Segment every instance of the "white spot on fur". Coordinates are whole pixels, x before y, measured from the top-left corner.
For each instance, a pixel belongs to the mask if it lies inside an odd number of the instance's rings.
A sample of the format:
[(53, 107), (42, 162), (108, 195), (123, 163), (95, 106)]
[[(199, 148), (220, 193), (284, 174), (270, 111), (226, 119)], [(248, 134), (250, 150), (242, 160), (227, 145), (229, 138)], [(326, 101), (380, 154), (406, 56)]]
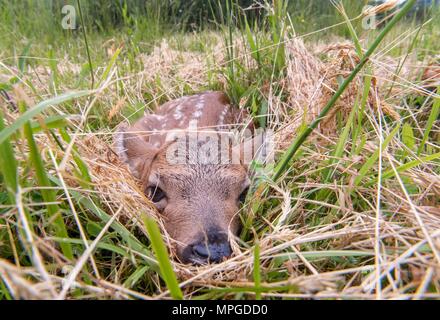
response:
[(184, 115), (182, 111), (183, 106), (181, 105), (183, 104), (179, 104), (176, 109), (174, 115), (173, 115), (176, 120), (180, 120)]
[(194, 114), (194, 118), (197, 119), (198, 119), (202, 116), (203, 112), (201, 111), (196, 111)]
[(154, 114), (152, 115), (156, 120), (161, 121), (165, 118), (163, 117), (165, 116), (161, 115)]
[(203, 102), (200, 102), (196, 103), (196, 109), (197, 111), (201, 111), (204, 107), (205, 106)]
[(219, 125), (224, 125), (224, 123), (225, 117), (229, 109), (229, 108), (228, 104), (221, 113), (219, 117), (218, 124)]
[(195, 119), (199, 119), (202, 116), (204, 107), (205, 107), (205, 103), (203, 98), (200, 98), (197, 102), (195, 106), (196, 107), (196, 111), (194, 113), (194, 117)]

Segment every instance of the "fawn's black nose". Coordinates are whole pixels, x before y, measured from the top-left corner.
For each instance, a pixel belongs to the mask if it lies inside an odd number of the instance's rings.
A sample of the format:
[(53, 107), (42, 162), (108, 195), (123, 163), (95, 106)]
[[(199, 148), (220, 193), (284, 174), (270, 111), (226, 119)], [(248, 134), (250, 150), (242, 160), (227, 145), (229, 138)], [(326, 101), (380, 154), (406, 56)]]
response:
[(215, 233), (208, 234), (208, 240), (206, 238), (199, 242), (192, 245), (189, 260), (195, 263), (204, 263), (208, 262), (217, 263), (230, 256), (232, 252), (228, 239), (226, 235), (222, 233), (215, 232)]

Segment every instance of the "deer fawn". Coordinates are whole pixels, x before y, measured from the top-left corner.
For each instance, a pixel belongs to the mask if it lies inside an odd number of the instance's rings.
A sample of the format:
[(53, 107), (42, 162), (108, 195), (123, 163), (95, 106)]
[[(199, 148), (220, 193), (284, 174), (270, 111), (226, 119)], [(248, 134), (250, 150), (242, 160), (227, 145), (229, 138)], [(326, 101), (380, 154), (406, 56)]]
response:
[[(254, 137), (246, 142), (233, 146), (231, 140), (222, 138), (233, 126), (242, 125), (246, 114), (237, 108), (233, 108), (225, 94), (218, 92), (206, 92), (199, 94), (180, 98), (166, 103), (159, 107), (155, 114), (146, 115), (131, 126), (120, 125), (115, 141), (116, 148), (120, 157), (129, 167), (133, 175), (141, 181), (146, 195), (154, 204), (163, 217), (165, 228), (175, 243), (175, 247), (178, 258), (185, 263), (203, 264), (209, 262), (219, 262), (231, 255), (228, 233), (237, 234), (240, 228), (238, 213), (241, 204), (245, 199), (250, 183), (248, 164), (262, 144), (262, 139)], [(185, 152), (176, 157), (176, 151), (180, 145)], [(253, 125), (248, 123), (248, 127), (253, 132)], [(210, 144), (219, 140), (223, 142)]]

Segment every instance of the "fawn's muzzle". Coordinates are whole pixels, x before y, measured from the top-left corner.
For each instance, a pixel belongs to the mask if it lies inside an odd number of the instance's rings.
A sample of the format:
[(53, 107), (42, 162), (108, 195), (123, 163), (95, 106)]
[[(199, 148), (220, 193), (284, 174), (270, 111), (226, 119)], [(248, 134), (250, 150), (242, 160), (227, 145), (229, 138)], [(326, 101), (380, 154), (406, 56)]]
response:
[(183, 253), (183, 259), (189, 262), (197, 264), (213, 263), (217, 263), (221, 262), (225, 258), (229, 257), (232, 252), (227, 235), (225, 233), (217, 232), (212, 232), (205, 236), (201, 237), (201, 241), (188, 246)]

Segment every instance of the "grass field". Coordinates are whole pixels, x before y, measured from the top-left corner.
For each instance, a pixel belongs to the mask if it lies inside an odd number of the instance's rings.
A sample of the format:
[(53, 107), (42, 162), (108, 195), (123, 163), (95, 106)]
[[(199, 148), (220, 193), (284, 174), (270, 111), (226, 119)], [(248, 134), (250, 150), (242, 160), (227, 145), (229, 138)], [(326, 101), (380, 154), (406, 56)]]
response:
[[(18, 3), (0, 0), (0, 281), (0, 299), (305, 299), (439, 299), (440, 291), (440, 68), (440, 21), (436, 7), (422, 17), (410, 16), (375, 29), (366, 29), (362, 9), (366, 1), (265, 1), (258, 3), (246, 0), (241, 8), (233, 1), (193, 1), (193, 7), (185, 7), (185, 2), (140, 1), (82, 2), (81, 12), (74, 0), (76, 30), (63, 30), (61, 6), (55, 1), (22, 1)], [(217, 265), (197, 266), (179, 264), (163, 246), (171, 241), (161, 226), (161, 220), (112, 150), (112, 137), (118, 124), (124, 121), (132, 122), (170, 99), (207, 90), (224, 90), (238, 108), (246, 108), (259, 126), (274, 130), (277, 150), (275, 166), (255, 166), (259, 177), (240, 214), (244, 228), (233, 242), (234, 257)], [(379, 7), (374, 14), (398, 16), (396, 9)], [(322, 120), (317, 114), (328, 111)]]

